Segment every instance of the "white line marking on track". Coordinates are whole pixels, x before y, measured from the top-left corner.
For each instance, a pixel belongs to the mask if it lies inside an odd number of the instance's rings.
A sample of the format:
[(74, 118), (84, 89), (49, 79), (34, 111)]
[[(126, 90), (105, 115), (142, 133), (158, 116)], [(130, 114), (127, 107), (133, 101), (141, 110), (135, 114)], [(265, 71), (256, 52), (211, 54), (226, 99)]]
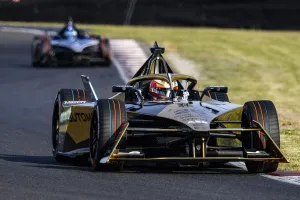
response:
[(131, 39), (112, 39), (111, 38), (110, 43), (112, 50), (113, 58), (112, 60), (115, 65), (117, 68), (122, 79), (127, 83), (148, 58), (147, 56), (140, 46), (135, 40)]
[(299, 185), (300, 187), (300, 176), (277, 176), (262, 174), (261, 176), (271, 179), (283, 182), (292, 184), (297, 185)]
[[(292, 184), (297, 185), (299, 185), (300, 187), (300, 176), (277, 176), (265, 174), (260, 174), (260, 176), (278, 181), (279, 181)], [(230, 164), (237, 167), (241, 168), (247, 171), (247, 169), (245, 165), (245, 163), (241, 162), (231, 162), (228, 164)]]
[(111, 57), (113, 63), (117, 70), (121, 78), (124, 82), (125, 83), (127, 83), (129, 81), (129, 77), (127, 76), (126, 75), (126, 74), (118, 60), (113, 56), (112, 55), (112, 59)]

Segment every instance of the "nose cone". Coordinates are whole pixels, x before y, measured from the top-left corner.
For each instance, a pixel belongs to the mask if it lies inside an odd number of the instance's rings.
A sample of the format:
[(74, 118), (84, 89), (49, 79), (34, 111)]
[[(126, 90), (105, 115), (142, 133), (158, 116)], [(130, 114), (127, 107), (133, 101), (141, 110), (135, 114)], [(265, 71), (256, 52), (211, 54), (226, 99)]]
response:
[(74, 40), (72, 46), (73, 51), (78, 52), (82, 52), (83, 48), (83, 47), (78, 41)]
[(196, 131), (209, 131), (210, 127), (210, 122), (215, 116), (215, 114), (211, 112), (197, 104), (171, 104), (161, 111), (158, 115), (158, 116), (175, 120), (184, 124)]

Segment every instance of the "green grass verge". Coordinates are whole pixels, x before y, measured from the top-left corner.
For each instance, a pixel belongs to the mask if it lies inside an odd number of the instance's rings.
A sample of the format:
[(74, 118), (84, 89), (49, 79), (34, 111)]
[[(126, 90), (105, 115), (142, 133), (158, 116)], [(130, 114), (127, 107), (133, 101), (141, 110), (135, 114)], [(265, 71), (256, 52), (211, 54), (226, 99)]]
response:
[(300, 133), (300, 129), (289, 129), (291, 130), (286, 129), (281, 131), (281, 149), (283, 153), (286, 157), (290, 163), (284, 164), (280, 164), (280, 170), (289, 171), (295, 171), (300, 172), (300, 149), (299, 145), (300, 137), (299, 131)]
[[(300, 44), (300, 33), (294, 32), (244, 30), (193, 28), (153, 27), (139, 27), (100, 25), (79, 25), (79, 27), (87, 28), (94, 32), (106, 36), (118, 38), (131, 38), (143, 41), (152, 44), (156, 40), (161, 45), (166, 47), (166, 51), (177, 51), (187, 58), (195, 61), (199, 68), (198, 69), (201, 75), (198, 86), (199, 90), (208, 85), (225, 85), (229, 87), (229, 97), (232, 102), (242, 104), (247, 101), (252, 100), (261, 100), (266, 99), (271, 100), (275, 103), (278, 112), (282, 130), (282, 149), (292, 163), (280, 165), (280, 168), (284, 170), (295, 170), (300, 171), (299, 162), (299, 147), (296, 142), (299, 142), (300, 116), (300, 58), (299, 54)], [(61, 26), (61, 24), (49, 23), (14, 23), (0, 22), (0, 24), (30, 25), (49, 26)]]

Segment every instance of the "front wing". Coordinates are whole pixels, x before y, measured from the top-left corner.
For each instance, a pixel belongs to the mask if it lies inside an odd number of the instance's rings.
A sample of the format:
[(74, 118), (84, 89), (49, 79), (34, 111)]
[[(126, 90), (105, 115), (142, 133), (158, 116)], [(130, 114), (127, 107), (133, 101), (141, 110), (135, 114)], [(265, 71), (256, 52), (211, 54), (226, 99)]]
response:
[[(218, 131), (222, 132), (227, 131), (227, 132), (240, 131), (238, 132), (247, 131), (260, 131), (264, 134), (267, 139), (268, 153), (258, 152), (243, 152), (243, 156), (231, 157), (223, 156), (213, 157), (206, 155), (206, 145), (204, 137), (202, 139), (202, 148), (203, 152), (201, 157), (197, 157), (195, 153), (195, 145), (193, 145), (193, 157), (163, 157), (147, 158), (141, 153), (137, 151), (133, 152), (123, 152), (123, 150), (118, 148), (119, 144), (122, 139), (127, 137), (127, 131), (130, 131), (129, 123), (127, 122), (121, 125), (119, 129), (115, 132), (120, 134), (118, 135), (113, 135), (114, 138), (109, 147), (105, 156), (101, 159), (100, 163), (107, 163), (124, 161), (131, 162), (131, 161), (136, 162), (189, 162), (189, 163), (193, 162), (197, 163), (202, 162), (210, 162), (249, 161), (261, 161), (289, 163), (281, 151), (274, 141), (260, 123), (256, 121), (252, 121), (257, 125), (257, 128), (248, 129), (238, 128), (226, 128), (209, 130), (214, 132)], [(178, 131), (177, 129), (173, 132)], [(151, 129), (148, 130), (151, 131)]]

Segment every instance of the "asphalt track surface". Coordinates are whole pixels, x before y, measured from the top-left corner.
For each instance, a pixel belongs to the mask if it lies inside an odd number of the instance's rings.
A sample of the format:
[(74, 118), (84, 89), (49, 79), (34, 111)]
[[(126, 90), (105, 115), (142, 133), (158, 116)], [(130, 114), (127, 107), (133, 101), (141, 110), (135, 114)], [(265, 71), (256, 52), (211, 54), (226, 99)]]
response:
[(250, 175), (238, 168), (204, 169), (179, 169), (135, 168), (125, 167), (124, 172), (94, 172), (87, 166), (78, 166), (66, 164), (58, 164), (53, 160), (51, 152), (51, 140), (50, 136), (52, 108), (55, 95), (59, 88), (82, 88), (80, 78), (81, 74), (89, 75), (100, 98), (110, 97), (112, 84), (122, 84), (115, 66), (92, 68), (69, 68), (35, 69), (30, 66), (30, 43), (33, 35), (16, 33), (0, 32), (0, 129), (1, 133), (0, 146), (0, 199), (119, 199), (196, 199), (231, 199), (249, 199), (253, 200), (268, 199), (295, 199), (299, 200), (300, 192), (299, 186), (276, 181), (257, 175)]

